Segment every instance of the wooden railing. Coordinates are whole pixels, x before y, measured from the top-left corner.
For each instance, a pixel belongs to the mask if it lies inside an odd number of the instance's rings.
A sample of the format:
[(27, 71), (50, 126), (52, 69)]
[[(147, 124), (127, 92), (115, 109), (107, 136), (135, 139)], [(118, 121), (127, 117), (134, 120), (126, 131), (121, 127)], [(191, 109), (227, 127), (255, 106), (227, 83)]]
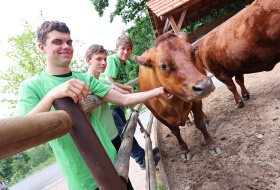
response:
[[(89, 95), (86, 101), (82, 100), (81, 104), (75, 104), (71, 98), (64, 98), (55, 100), (53, 104), (57, 111), (40, 113), (6, 118), (0, 120), (0, 134), (2, 135), (0, 139), (0, 160), (1, 160), (31, 148), (47, 142), (65, 135), (69, 133), (72, 139), (80, 153), (91, 173), (100, 189), (105, 190), (117, 189), (121, 190), (125, 188), (128, 180), (129, 162), (134, 134), (136, 129), (139, 114), (142, 104), (136, 106), (135, 110), (133, 109), (124, 130), (122, 143), (118, 153), (114, 167), (91, 125), (91, 123), (87, 116), (87, 113), (105, 102), (103, 100), (94, 95)], [(145, 136), (146, 140), (146, 151), (147, 185), (147, 189), (151, 189), (156, 190), (155, 163), (154, 165), (151, 141), (149, 140), (150, 126), (144, 131), (148, 131), (148, 135)], [(129, 86), (135, 84), (138, 80), (138, 78), (128, 83)], [(148, 125), (151, 126), (151, 120)]]

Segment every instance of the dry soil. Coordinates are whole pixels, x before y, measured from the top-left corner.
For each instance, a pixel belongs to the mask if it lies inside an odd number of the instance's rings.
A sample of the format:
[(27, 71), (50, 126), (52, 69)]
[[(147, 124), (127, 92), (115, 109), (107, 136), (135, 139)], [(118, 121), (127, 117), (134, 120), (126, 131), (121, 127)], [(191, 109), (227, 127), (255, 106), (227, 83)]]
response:
[[(181, 133), (183, 138), (194, 156), (188, 163), (181, 162), (179, 149), (177, 141), (174, 136), (167, 127), (163, 126), (158, 135), (158, 142), (161, 148), (160, 152), (170, 188), (174, 190), (249, 190), (253, 189), (264, 190), (276, 190), (280, 189), (280, 97), (280, 63), (272, 71), (249, 74), (245, 75), (245, 84), (251, 95), (251, 99), (245, 102), (244, 108), (238, 109), (235, 108), (235, 102), (232, 94), (224, 84), (218, 88), (209, 96), (203, 100), (203, 109), (205, 113), (211, 121), (211, 126), (207, 129), (221, 149), (222, 153), (219, 157), (212, 157), (208, 151), (201, 133), (194, 125), (181, 127)], [(239, 85), (237, 87), (240, 93)]]

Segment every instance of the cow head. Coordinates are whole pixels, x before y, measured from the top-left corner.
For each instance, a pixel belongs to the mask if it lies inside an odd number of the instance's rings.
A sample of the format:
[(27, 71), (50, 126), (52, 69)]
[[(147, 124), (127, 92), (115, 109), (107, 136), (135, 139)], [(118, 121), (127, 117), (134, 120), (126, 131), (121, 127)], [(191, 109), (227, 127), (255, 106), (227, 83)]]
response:
[(170, 93), (186, 101), (190, 101), (197, 100), (201, 99), (209, 95), (215, 88), (210, 78), (202, 74), (198, 69), (202, 69), (195, 65), (195, 57), (194, 50), (191, 44), (187, 42), (187, 34), (182, 32), (176, 35), (170, 32), (164, 34), (157, 38), (155, 42), (155, 46), (144, 52), (142, 56), (134, 56), (134, 61), (141, 65), (152, 69), (153, 70), (162, 86)]

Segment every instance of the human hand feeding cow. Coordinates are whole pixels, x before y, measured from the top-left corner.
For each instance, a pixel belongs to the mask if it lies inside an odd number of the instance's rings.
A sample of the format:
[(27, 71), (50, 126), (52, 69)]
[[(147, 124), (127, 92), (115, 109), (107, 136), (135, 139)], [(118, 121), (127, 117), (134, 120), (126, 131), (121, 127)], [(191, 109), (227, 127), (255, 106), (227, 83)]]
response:
[[(268, 0), (255, 0), (252, 4), (243, 10), (235, 16), (218, 28), (214, 30), (198, 41), (193, 47), (197, 49), (195, 52), (196, 56), (206, 69), (215, 75), (215, 77), (225, 84), (233, 94), (235, 99), (237, 108), (242, 108), (245, 104), (241, 101), (250, 99), (250, 94), (244, 86), (244, 74), (272, 70), (277, 63), (280, 62), (280, 1)], [(242, 97), (238, 94), (236, 87), (231, 77), (235, 77), (236, 84), (240, 85)]]
[(196, 126), (203, 134), (206, 143), (209, 149), (210, 153), (214, 156), (221, 154), (221, 150), (208, 133), (205, 125), (204, 116), (202, 109), (202, 99), (208, 96), (215, 88), (210, 78), (206, 74), (204, 68), (195, 61), (194, 49), (187, 41), (187, 33), (178, 33), (176, 37), (171, 31), (160, 36), (156, 39), (155, 46), (144, 52), (142, 56), (133, 56), (134, 60), (140, 65), (139, 72), (139, 90), (142, 92), (162, 86), (170, 93), (174, 96), (170, 99), (157, 97), (145, 102), (144, 103), (158, 120), (167, 126), (176, 137), (180, 147), (181, 157), (184, 161), (192, 158), (190, 151), (181, 136), (179, 126), (184, 126), (188, 117), (188, 115), (192, 110), (194, 118), (194, 122)]

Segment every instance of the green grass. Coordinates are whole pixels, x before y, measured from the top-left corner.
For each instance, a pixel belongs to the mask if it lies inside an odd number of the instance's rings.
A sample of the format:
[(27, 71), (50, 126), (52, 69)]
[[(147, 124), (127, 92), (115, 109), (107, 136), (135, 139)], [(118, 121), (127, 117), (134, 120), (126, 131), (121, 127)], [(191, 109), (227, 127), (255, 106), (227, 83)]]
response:
[(156, 173), (157, 185), (157, 189), (160, 190), (164, 190), (164, 188), (162, 182), (162, 181), (159, 170), (159, 166), (157, 164), (156, 169)]

